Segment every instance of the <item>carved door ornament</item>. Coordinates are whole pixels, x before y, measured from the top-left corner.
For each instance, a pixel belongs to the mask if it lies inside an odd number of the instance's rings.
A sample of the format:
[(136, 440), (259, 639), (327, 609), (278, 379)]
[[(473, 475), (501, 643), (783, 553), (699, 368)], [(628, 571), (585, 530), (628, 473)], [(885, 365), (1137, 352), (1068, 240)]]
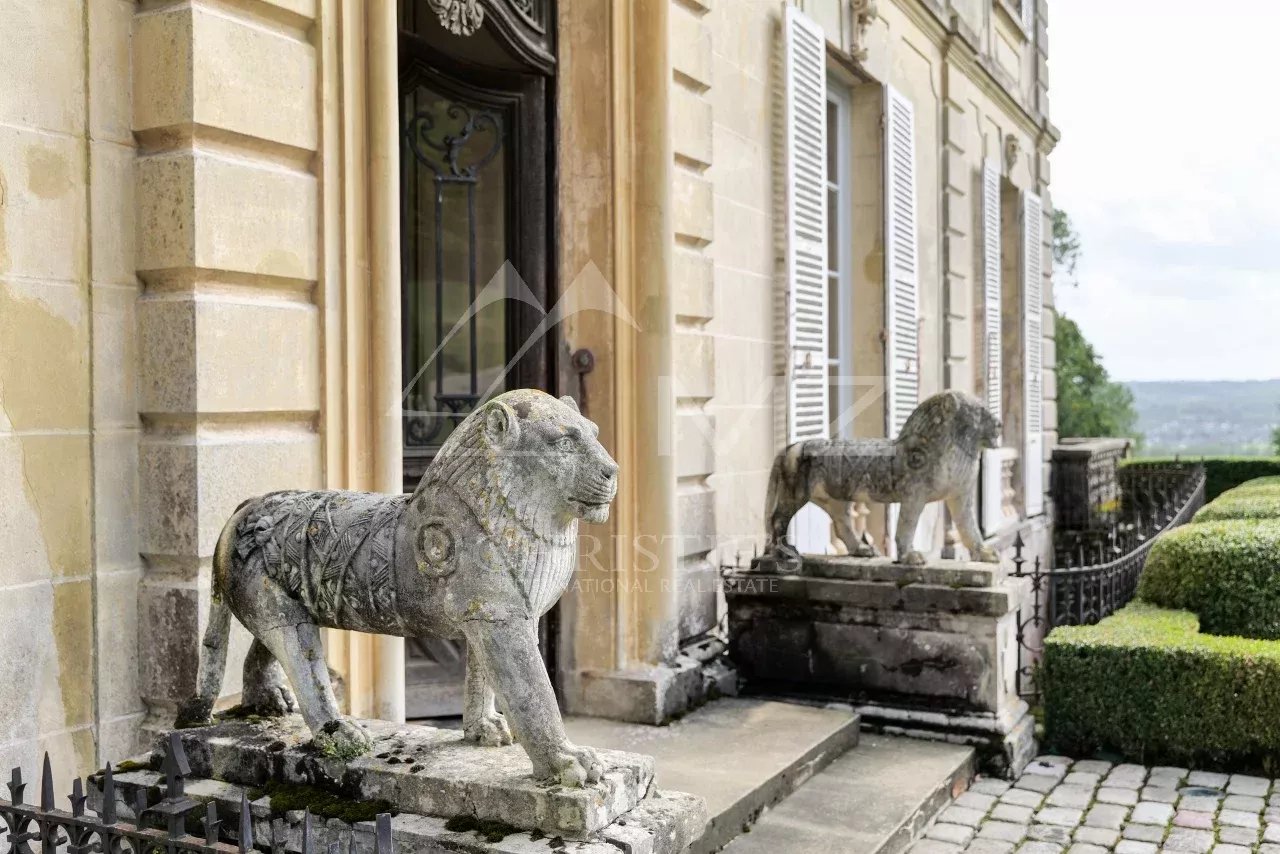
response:
[(852, 21), (850, 53), (854, 60), (860, 62), (865, 61), (868, 54), (867, 35), (872, 22), (877, 16), (877, 10), (875, 0), (851, 0), (850, 5), (852, 16)]
[(463, 36), (473, 35), (481, 26), (484, 18), (484, 11), (479, 0), (428, 0), (431, 8), (436, 14), (441, 25), (452, 34)]
[(1005, 137), (1004, 148), (1004, 158), (1005, 172), (1006, 176), (1011, 176), (1017, 164), (1021, 151), (1021, 145), (1019, 139), (1015, 136), (1011, 134)]

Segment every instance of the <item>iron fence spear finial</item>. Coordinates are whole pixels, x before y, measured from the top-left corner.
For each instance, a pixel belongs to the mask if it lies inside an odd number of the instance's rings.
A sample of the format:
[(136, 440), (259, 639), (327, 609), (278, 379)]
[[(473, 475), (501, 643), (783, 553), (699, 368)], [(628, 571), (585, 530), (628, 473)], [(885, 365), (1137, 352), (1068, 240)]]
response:
[(83, 816), (84, 812), (84, 804), (87, 799), (83, 790), (82, 778), (76, 777), (73, 782), (72, 791), (69, 797), (71, 803), (73, 816), (78, 817)]
[(242, 792), (242, 796), (240, 813), (238, 846), (240, 854), (246, 854), (254, 845), (249, 803), (246, 792)]
[(41, 785), (40, 810), (50, 810), (54, 809), (55, 799), (50, 757), (48, 752), (45, 752), (43, 762), (43, 769)]
[(11, 801), (15, 806), (23, 803), (23, 795), (25, 788), (25, 784), (22, 780), (21, 767), (14, 767), (11, 772), (11, 779), (8, 786)]
[(393, 854), (393, 849), (390, 816), (388, 813), (379, 813), (376, 818), (375, 854)]
[(112, 764), (106, 763), (102, 787), (102, 804), (98, 814), (104, 825), (113, 825), (117, 821), (115, 797), (115, 788)]
[(218, 818), (216, 802), (211, 799), (207, 804), (206, 808), (205, 829), (205, 837), (207, 846), (215, 846), (218, 842), (221, 823)]

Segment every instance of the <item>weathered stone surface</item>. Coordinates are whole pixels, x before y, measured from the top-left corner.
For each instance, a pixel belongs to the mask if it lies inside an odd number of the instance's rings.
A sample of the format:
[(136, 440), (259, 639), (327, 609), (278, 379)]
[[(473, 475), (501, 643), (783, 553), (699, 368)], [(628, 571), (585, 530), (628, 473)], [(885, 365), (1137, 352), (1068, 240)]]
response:
[(463, 713), (464, 739), (496, 747), (517, 740), (527, 753), (537, 780), (575, 787), (599, 782), (604, 768), (592, 749), (569, 742), (538, 642), (538, 621), (561, 597), (577, 564), (577, 521), (605, 522), (617, 488), (617, 465), (598, 441), (598, 427), (582, 416), (572, 397), (557, 399), (537, 389), (508, 390), (470, 413), (443, 443), (412, 496), (336, 491), (277, 491), (241, 502), (223, 527), (213, 554), (213, 593), (194, 692), (178, 712), (177, 726), (206, 725), (221, 687), (232, 616), (255, 637), (245, 661), (243, 705), (267, 716), (299, 710), (317, 747), (328, 755), (352, 758), (371, 749), (371, 731), (342, 716), (321, 656), (320, 626), (406, 637), (465, 638), (469, 647)]
[[(841, 557), (804, 557), (798, 574), (766, 573), (759, 568), (778, 565), (762, 558), (754, 572), (729, 573), (724, 582), (730, 615), (730, 648), (740, 674), (752, 682), (820, 693), (833, 687), (863, 699), (858, 709), (864, 720), (906, 734), (925, 736), (940, 733), (974, 744), (986, 744), (985, 753), (994, 758), (986, 767), (1017, 773), (1035, 752), (1033, 726), (1015, 689), (1018, 657), (1015, 622), (1028, 593), (1026, 579), (1010, 578), (987, 565), (938, 560), (921, 567), (896, 567), (886, 561)], [(893, 570), (910, 577), (890, 581)], [(1055, 770), (1057, 779), (1066, 773), (1064, 768)]]
[(976, 488), (981, 449), (1000, 446), (1001, 424), (980, 402), (963, 392), (947, 391), (924, 400), (907, 420), (896, 439), (808, 440), (794, 444), (779, 453), (773, 465), (769, 491), (773, 504), (766, 509), (769, 543), (780, 555), (794, 557), (795, 553), (786, 542), (787, 528), (794, 515), (812, 499), (832, 517), (836, 533), (851, 554), (866, 557), (874, 553), (853, 512), (856, 502), (900, 503), (900, 511), (895, 535), (899, 563), (923, 565), (926, 557), (914, 548), (917, 525), (927, 503), (944, 498), (948, 503), (962, 541), (976, 559), (990, 563), (998, 562), (998, 554), (984, 543), (977, 521)]
[(421, 726), (402, 726), (381, 721), (360, 721), (373, 740), (372, 754), (345, 761), (328, 757), (311, 747), (309, 730), (298, 716), (256, 722), (228, 719), (216, 725), (180, 731), (194, 776), (255, 788), (270, 781), (307, 784), (339, 789), (365, 799), (385, 799), (401, 812), (448, 817), (462, 816), (501, 821), (514, 827), (581, 839), (594, 834), (637, 806), (650, 793), (654, 770), (651, 757), (611, 751), (599, 751), (604, 770), (599, 782), (582, 787), (548, 786), (536, 782), (529, 758), (517, 747), (482, 747), (465, 743), (461, 732)]
[[(603, 828), (588, 840), (568, 843), (561, 836), (511, 829), (500, 840), (490, 841), (475, 831), (447, 829), (448, 818), (402, 812), (391, 818), (394, 845), (401, 854), (564, 854), (619, 854), (619, 850), (641, 854), (681, 854), (706, 826), (706, 809), (702, 799), (681, 792), (654, 792), (618, 821)], [(264, 848), (266, 840), (279, 839), (285, 852), (296, 854), (301, 850), (301, 812), (274, 809), (270, 797), (263, 796), (249, 802), (254, 839)], [(312, 830), (313, 850), (326, 850), (331, 843), (338, 843), (340, 851), (373, 854), (374, 822), (365, 821), (351, 824), (336, 818), (314, 818)], [(234, 837), (239, 828), (239, 812), (242, 794), (251, 793), (247, 787), (208, 779), (193, 779), (187, 783), (186, 794), (198, 802), (215, 802), (225, 832)], [(116, 774), (118, 815), (127, 820), (134, 818), (133, 806), (138, 790), (150, 790), (164, 782), (162, 773), (146, 770)], [(89, 788), (90, 806), (97, 809), (101, 802), (100, 778), (92, 778)]]

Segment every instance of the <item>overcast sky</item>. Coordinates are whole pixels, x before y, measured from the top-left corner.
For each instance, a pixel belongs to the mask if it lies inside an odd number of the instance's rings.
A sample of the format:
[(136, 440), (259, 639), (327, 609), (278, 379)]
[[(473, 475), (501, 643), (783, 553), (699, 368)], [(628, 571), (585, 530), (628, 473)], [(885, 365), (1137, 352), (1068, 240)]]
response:
[(1051, 192), (1055, 205), (1070, 213), (1084, 249), (1076, 288), (1057, 273), (1055, 294), (1059, 309), (1077, 321), (1115, 379), (1255, 379), (1280, 377), (1280, 117), (1275, 38), (1280, 29), (1280, 4), (1271, 0), (1222, 0), (1209, 4), (1185, 0), (1062, 0), (1050, 3), (1050, 111), (1063, 136), (1052, 157)]

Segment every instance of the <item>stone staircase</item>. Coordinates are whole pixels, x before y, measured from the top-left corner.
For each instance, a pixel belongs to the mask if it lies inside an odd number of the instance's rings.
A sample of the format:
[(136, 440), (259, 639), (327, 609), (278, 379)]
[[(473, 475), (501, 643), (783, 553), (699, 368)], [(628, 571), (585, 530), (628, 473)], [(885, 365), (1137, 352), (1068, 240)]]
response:
[(578, 743), (652, 755), (656, 758), (658, 787), (704, 796), (711, 816), (704, 834), (688, 850), (694, 854), (724, 851), (728, 854), (894, 854), (903, 851), (936, 814), (967, 786), (974, 773), (974, 749), (965, 746), (859, 732), (859, 717), (846, 706), (817, 707), (762, 699), (724, 698), (700, 708), (667, 727), (655, 727), (582, 717), (566, 719), (570, 737)]

